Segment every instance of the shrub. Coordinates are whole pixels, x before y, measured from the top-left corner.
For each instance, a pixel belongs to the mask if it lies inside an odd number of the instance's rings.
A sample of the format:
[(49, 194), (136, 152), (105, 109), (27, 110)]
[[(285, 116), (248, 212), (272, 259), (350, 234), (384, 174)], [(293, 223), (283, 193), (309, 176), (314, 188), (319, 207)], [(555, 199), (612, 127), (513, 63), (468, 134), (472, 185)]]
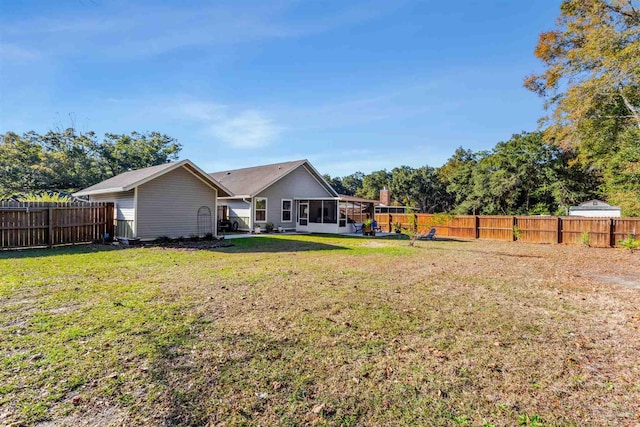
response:
[(622, 247), (629, 250), (629, 251), (633, 253), (634, 251), (640, 247), (640, 239), (635, 238), (635, 236), (631, 233), (629, 233), (625, 239), (621, 240), (618, 241), (618, 244)]
[(581, 235), (581, 241), (584, 246), (589, 247), (590, 247), (590, 236), (588, 232), (584, 231), (583, 231)]
[(515, 240), (519, 240), (522, 236), (522, 231), (517, 227), (519, 226), (515, 225), (513, 227), (513, 235)]

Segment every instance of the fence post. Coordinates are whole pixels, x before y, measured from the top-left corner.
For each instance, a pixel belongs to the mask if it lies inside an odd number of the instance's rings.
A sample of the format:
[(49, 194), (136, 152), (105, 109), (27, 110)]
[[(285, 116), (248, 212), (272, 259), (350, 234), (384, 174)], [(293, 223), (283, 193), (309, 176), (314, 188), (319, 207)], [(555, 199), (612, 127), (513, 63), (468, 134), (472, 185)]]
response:
[(615, 221), (612, 219), (610, 219), (609, 227), (610, 235), (610, 245), (611, 247), (615, 247), (616, 243), (615, 238)]
[(53, 245), (53, 208), (49, 202), (48, 204), (48, 246), (50, 249)]
[(479, 228), (480, 223), (479, 216), (475, 216), (475, 238), (478, 239), (480, 238), (480, 226)]
[(394, 231), (392, 229), (392, 218), (393, 218), (391, 213), (388, 213), (388, 231), (390, 232)]
[(517, 226), (517, 217), (513, 216), (512, 219), (512, 241), (516, 241), (517, 239), (516, 240), (515, 230)]
[(558, 216), (557, 219), (557, 243), (560, 244), (562, 243), (562, 218)]
[(106, 220), (105, 229), (105, 233), (108, 233), (110, 239), (115, 239), (115, 232), (114, 205), (113, 201), (106, 204), (106, 210), (105, 214)]

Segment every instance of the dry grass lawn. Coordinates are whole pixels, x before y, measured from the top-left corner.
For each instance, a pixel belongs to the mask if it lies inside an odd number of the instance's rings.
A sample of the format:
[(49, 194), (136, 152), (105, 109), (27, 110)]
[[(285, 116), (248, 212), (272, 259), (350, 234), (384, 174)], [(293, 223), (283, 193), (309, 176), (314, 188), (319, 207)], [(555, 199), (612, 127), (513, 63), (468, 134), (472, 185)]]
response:
[(323, 425), (614, 426), (640, 425), (640, 254), (608, 249), (479, 241), (419, 242), (411, 249), (406, 241), (322, 236), (276, 236), (234, 240), (235, 247), (206, 250), (91, 247), (0, 253), (0, 424), (33, 425), (161, 425)]

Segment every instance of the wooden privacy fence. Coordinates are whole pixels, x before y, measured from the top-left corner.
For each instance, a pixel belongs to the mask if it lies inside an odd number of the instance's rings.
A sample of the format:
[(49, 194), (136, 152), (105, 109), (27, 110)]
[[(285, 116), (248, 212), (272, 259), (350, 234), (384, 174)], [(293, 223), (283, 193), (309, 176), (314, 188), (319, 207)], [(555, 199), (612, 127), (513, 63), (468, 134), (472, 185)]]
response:
[(619, 241), (631, 234), (637, 237), (640, 233), (640, 218), (602, 218), (539, 216), (474, 216), (464, 215), (456, 216), (443, 225), (433, 225), (433, 214), (427, 214), (376, 214), (376, 220), (383, 231), (394, 231), (394, 224), (399, 223), (405, 229), (412, 223), (407, 216), (415, 215), (419, 232), (427, 232), (432, 227), (436, 228), (438, 236), (471, 239), (485, 239), (509, 241), (515, 240), (532, 243), (555, 243), (582, 244), (585, 232), (591, 247), (609, 247), (616, 246)]
[(43, 202), (26, 202), (0, 201), (0, 249), (28, 248), (94, 242), (113, 236), (114, 218), (114, 203), (64, 202), (51, 203)]

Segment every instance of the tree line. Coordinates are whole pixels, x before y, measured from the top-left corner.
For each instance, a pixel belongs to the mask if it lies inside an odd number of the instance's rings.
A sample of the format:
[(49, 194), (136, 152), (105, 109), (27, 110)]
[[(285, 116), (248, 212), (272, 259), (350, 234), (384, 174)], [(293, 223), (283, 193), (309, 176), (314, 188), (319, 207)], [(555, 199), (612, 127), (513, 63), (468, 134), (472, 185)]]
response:
[(426, 166), (415, 168), (404, 166), (394, 168), (390, 171), (384, 170), (376, 171), (366, 175), (359, 172), (340, 178), (325, 176), (338, 192), (376, 200), (382, 187), (388, 188), (395, 204), (410, 206), (425, 212), (451, 212), (461, 214), (506, 215), (529, 214), (566, 214), (569, 206), (589, 198), (598, 196), (598, 181), (597, 176), (577, 163), (575, 154), (545, 142), (542, 132), (525, 132), (515, 135), (508, 141), (498, 143), (492, 150), (475, 152), (459, 147), (444, 165), (437, 168)]
[(92, 185), (126, 171), (160, 164), (177, 159), (182, 146), (175, 139), (159, 132), (120, 134), (106, 133), (102, 139), (93, 132), (80, 133), (72, 128), (60, 131), (50, 131), (42, 135), (32, 131), (21, 135), (11, 132), (0, 135), (0, 199), (21, 196), (30, 193), (55, 192), (60, 193), (69, 193)]

